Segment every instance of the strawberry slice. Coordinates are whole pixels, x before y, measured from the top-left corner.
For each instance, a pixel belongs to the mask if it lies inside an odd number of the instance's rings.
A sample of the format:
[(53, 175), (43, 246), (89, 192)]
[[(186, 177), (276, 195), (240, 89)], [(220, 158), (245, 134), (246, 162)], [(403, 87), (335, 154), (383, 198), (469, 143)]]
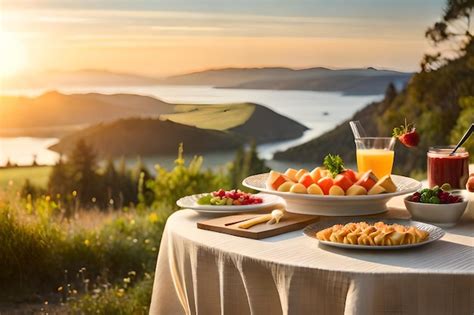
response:
[(400, 128), (397, 128), (399, 127), (393, 129), (393, 136), (398, 138), (401, 143), (407, 147), (411, 148), (412, 147), (416, 147), (418, 144), (420, 140), (419, 134), (416, 131), (416, 129), (413, 124), (407, 124), (406, 119), (405, 120), (405, 124), (400, 126)]

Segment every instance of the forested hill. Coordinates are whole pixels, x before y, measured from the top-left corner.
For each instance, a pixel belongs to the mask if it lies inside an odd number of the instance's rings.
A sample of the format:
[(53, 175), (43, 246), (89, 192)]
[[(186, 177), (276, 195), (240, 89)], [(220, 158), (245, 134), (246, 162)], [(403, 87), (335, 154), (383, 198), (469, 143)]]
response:
[(59, 143), (49, 148), (67, 156), (72, 151), (79, 140), (84, 140), (87, 144), (92, 146), (97, 154), (102, 158), (106, 158), (126, 156), (143, 156), (159, 154), (175, 154), (179, 143), (184, 143), (186, 147), (186, 152), (202, 154), (204, 152), (234, 149), (243, 143), (241, 138), (223, 131), (202, 129), (194, 127), (157, 119), (147, 119), (131, 118), (117, 121), (105, 124), (99, 124), (71, 134), (63, 137)]
[(205, 105), (173, 105), (173, 112), (161, 115), (157, 118), (133, 118), (123, 119), (109, 123), (102, 123), (69, 134), (62, 138), (58, 144), (51, 149), (67, 155), (72, 149), (77, 141), (82, 139), (93, 147), (103, 157), (167, 154), (174, 154), (179, 143), (183, 142), (186, 147), (186, 151), (190, 153), (200, 153), (212, 151), (222, 151), (232, 149), (249, 142), (263, 143), (298, 138), (302, 136), (307, 127), (258, 104), (246, 103), (239, 104)]
[[(417, 73), (410, 81), (406, 88), (397, 94), (392, 87), (388, 89), (384, 100), (380, 102), (371, 104), (357, 113), (350, 119), (328, 132), (306, 143), (275, 154), (275, 159), (283, 160), (320, 163), (327, 153), (334, 153), (342, 155), (347, 163), (355, 163), (355, 147), (352, 134), (348, 124), (349, 120), (361, 120), (370, 135), (390, 136), (392, 128), (403, 123), (405, 116), (409, 122), (415, 122), (417, 130), (421, 137), (421, 144), (416, 149), (408, 149), (397, 143), (396, 147), (395, 164), (395, 173), (407, 174), (426, 170), (426, 152), (430, 146), (451, 144), (456, 143), (464, 131), (474, 120), (474, 45), (472, 41), (467, 47), (464, 56), (454, 60), (434, 71)], [(474, 153), (474, 141), (473, 137), (464, 145)], [(335, 150), (334, 143), (339, 144)]]

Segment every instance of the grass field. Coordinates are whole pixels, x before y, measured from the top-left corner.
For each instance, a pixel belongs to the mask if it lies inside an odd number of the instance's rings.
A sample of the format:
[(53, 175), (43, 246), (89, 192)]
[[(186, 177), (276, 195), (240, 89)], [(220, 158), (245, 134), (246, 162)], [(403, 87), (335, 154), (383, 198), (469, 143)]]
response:
[(0, 189), (5, 189), (9, 187), (20, 188), (24, 183), (27, 178), (33, 185), (42, 187), (46, 187), (48, 180), (49, 175), (52, 168), (51, 166), (34, 166), (32, 167), (20, 167), (0, 169)]
[(249, 119), (255, 110), (255, 105), (246, 103), (239, 104), (215, 105), (175, 105), (175, 113), (160, 115), (161, 119), (166, 119), (181, 124), (193, 126), (204, 129), (211, 129), (224, 131), (241, 125)]

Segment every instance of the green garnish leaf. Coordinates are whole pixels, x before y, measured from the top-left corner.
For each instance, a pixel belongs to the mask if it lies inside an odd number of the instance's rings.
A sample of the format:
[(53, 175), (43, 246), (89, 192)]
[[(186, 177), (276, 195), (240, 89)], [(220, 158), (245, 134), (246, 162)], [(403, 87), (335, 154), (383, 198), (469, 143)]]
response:
[(341, 173), (344, 169), (344, 163), (342, 159), (339, 155), (334, 155), (328, 154), (324, 159), (323, 164), (326, 168), (332, 175), (334, 177)]

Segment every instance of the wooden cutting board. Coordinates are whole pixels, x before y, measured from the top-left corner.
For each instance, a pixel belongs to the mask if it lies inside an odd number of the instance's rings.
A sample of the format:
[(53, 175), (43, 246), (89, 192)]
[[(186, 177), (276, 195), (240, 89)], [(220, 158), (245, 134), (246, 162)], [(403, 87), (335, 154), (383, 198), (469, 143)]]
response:
[(305, 215), (301, 214), (295, 214), (286, 212), (285, 215), (278, 224), (274, 224), (270, 225), (265, 223), (258, 224), (246, 229), (239, 228), (238, 225), (244, 220), (264, 215), (266, 213), (251, 213), (234, 215), (212, 219), (205, 221), (198, 222), (197, 227), (201, 229), (213, 231), (232, 235), (242, 237), (256, 239), (261, 239), (301, 229), (318, 220), (318, 216)]

